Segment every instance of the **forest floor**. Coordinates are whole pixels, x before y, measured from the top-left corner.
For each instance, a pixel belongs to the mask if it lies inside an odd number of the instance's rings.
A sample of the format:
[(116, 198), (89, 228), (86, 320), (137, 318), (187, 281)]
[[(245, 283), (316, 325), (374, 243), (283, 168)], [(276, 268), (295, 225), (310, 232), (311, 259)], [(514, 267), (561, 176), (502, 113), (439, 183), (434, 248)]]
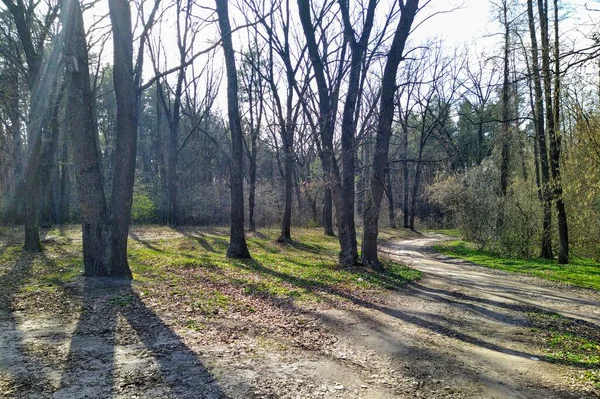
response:
[(382, 252), (393, 261), (408, 265), (411, 270), (390, 261), (387, 273), (335, 269), (336, 239), (323, 237), (319, 229), (297, 229), (294, 243), (277, 244), (275, 229), (248, 236), (253, 261), (229, 261), (223, 256), (227, 241), (226, 230), (172, 229), (152, 227), (132, 230), (129, 257), (135, 278), (134, 282), (81, 278), (80, 233), (75, 229), (45, 231), (45, 253), (33, 255), (19, 251), (20, 232), (10, 228), (0, 228), (0, 398), (508, 398), (600, 398), (600, 292), (536, 278), (495, 270), (439, 255), (430, 248), (446, 238), (437, 234), (421, 236), (405, 232), (383, 232)]

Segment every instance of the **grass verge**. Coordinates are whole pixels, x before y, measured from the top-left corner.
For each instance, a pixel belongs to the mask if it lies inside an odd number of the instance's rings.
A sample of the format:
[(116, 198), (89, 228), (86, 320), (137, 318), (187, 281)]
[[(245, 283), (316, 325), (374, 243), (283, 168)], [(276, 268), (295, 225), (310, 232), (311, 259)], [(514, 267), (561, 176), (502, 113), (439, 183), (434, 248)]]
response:
[[(142, 295), (153, 295), (165, 302), (178, 301), (191, 312), (203, 314), (208, 317), (230, 311), (253, 312), (252, 298), (258, 297), (272, 301), (316, 302), (369, 300), (373, 292), (397, 288), (420, 277), (420, 272), (396, 263), (387, 263), (383, 273), (367, 269), (344, 270), (337, 267), (338, 238), (323, 236), (321, 229), (295, 229), (292, 242), (283, 244), (276, 242), (278, 231), (274, 229), (248, 235), (248, 245), (253, 258), (249, 260), (234, 260), (224, 257), (229, 240), (225, 230), (173, 229), (159, 227), (133, 228), (129, 244), (129, 260), (138, 289)], [(12, 233), (4, 230), (0, 242), (0, 275), (2, 279), (0, 286), (6, 297), (0, 307), (9, 307), (13, 297), (20, 292), (32, 296), (42, 291), (55, 290), (74, 279), (83, 272), (79, 228), (69, 228), (62, 231), (48, 231), (43, 242), (44, 252), (37, 254), (25, 253), (11, 239)], [(118, 297), (111, 300), (113, 306), (127, 306), (132, 299)]]
[(444, 243), (434, 246), (435, 251), (451, 257), (464, 259), (482, 266), (512, 272), (522, 273), (540, 277), (544, 279), (562, 282), (581, 287), (600, 290), (600, 264), (589, 259), (574, 258), (570, 264), (566, 265), (559, 265), (556, 261), (539, 259), (521, 259), (507, 258), (493, 252), (477, 250), (474, 244), (459, 240)]
[(573, 366), (582, 370), (578, 377), (600, 388), (600, 332), (595, 325), (583, 321), (570, 319), (554, 313), (537, 311), (526, 313), (532, 327), (532, 331), (540, 334), (546, 353), (547, 361)]

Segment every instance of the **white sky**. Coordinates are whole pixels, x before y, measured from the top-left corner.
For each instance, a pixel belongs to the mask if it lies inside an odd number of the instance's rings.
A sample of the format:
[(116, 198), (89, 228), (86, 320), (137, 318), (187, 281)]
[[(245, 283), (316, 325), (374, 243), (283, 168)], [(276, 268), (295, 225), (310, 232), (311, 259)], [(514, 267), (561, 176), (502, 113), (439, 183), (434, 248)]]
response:
[[(484, 50), (488, 52), (492, 51), (500, 45), (502, 40), (497, 34), (501, 32), (501, 25), (496, 21), (497, 17), (492, 11), (494, 8), (489, 0), (431, 0), (427, 7), (423, 10), (417, 18), (416, 24), (431, 14), (436, 14), (415, 29), (410, 39), (414, 43), (422, 43), (431, 38), (441, 38), (450, 50), (454, 47), (468, 47), (473, 51), (479, 53)], [(562, 15), (568, 18), (561, 24), (561, 31), (569, 41), (575, 41), (574, 46), (581, 47), (585, 44), (581, 42), (582, 32), (587, 33), (597, 26), (593, 21), (600, 16), (600, 12), (590, 13), (586, 11), (586, 7), (600, 9), (600, 0), (560, 0), (564, 8)], [(209, 46), (219, 36), (215, 25), (214, 31), (208, 27), (196, 44), (194, 52)], [(85, 19), (88, 26), (107, 12), (107, 2), (101, 1), (96, 3), (93, 10), (86, 12)], [(173, 44), (166, 47), (175, 48), (175, 30), (167, 25), (162, 28), (162, 39), (167, 41), (172, 40)], [(103, 63), (111, 63), (111, 39), (107, 43), (108, 47), (104, 52)], [(240, 13), (231, 5), (230, 10), (233, 26), (243, 23), (237, 20), (236, 15)], [(145, 76), (150, 77), (153, 73), (149, 59), (145, 64)], [(148, 10), (154, 1), (145, 1), (145, 6)], [(237, 51), (241, 50), (239, 41), (233, 45)], [(207, 0), (206, 7), (213, 7), (213, 1)], [(176, 59), (169, 63), (172, 66), (178, 65)], [(520, 10), (524, 10), (524, 0), (520, 0), (521, 4)], [(103, 25), (110, 22), (107, 17)], [(217, 52), (217, 57), (221, 58), (221, 53)], [(295, 5), (295, 1), (291, 0), (290, 4)], [(217, 65), (221, 62), (219, 58)], [(168, 0), (164, 0), (166, 5)]]

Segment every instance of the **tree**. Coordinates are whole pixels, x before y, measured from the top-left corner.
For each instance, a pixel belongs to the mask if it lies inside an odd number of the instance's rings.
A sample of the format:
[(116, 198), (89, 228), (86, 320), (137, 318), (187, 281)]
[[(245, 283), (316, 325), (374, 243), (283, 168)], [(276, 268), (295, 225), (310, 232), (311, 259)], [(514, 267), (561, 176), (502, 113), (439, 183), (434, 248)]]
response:
[(364, 64), (364, 57), (373, 23), (376, 1), (369, 1), (360, 40), (356, 40), (355, 33), (350, 20), (347, 1), (339, 1), (344, 27), (344, 41), (341, 49), (339, 72), (343, 70), (346, 44), (350, 43), (352, 53), (347, 95), (342, 118), (342, 174), (336, 159), (333, 142), (338, 93), (340, 79), (332, 86), (327, 84), (324, 59), (326, 55), (320, 55), (316, 39), (315, 30), (311, 16), (311, 9), (309, 0), (298, 0), (299, 13), (302, 27), (305, 36), (318, 90), (319, 130), (322, 148), (322, 160), (327, 182), (331, 187), (338, 226), (338, 236), (340, 244), (339, 264), (346, 267), (355, 265), (358, 261), (358, 254), (354, 221), (354, 188), (355, 160), (354, 139), (356, 128), (354, 120), (357, 98), (360, 91), (361, 71)]
[(50, 4), (44, 17), (37, 16), (39, 2), (34, 2), (27, 7), (23, 1), (2, 0), (10, 13), (13, 19), (25, 58), (27, 66), (27, 80), (30, 96), (27, 129), (27, 141), (28, 145), (24, 175), (24, 207), (25, 233), (24, 250), (41, 251), (39, 232), (39, 227), (41, 184), (42, 136), (42, 128), (49, 105), (50, 96), (56, 80), (58, 61), (58, 48), (53, 53), (54, 59), (44, 61), (45, 46), (51, 28), (58, 14), (58, 5)]
[(230, 167), (231, 205), (230, 243), (227, 252), (227, 257), (241, 259), (250, 258), (250, 254), (247, 248), (244, 232), (243, 161), (243, 137), (238, 100), (238, 86), (236, 65), (232, 41), (232, 31), (230, 26), (227, 0), (215, 0), (219, 26), (221, 33), (221, 42), (224, 53), (227, 82), (227, 102), (229, 125), (231, 136), (231, 155), (232, 161)]
[(117, 132), (115, 168), (118, 173), (114, 173), (111, 201), (112, 206), (111, 217), (111, 258), (109, 268), (109, 275), (116, 277), (123, 277), (131, 279), (132, 275), (127, 260), (127, 243), (133, 195), (137, 142), (138, 120), (138, 101), (133, 62), (133, 35), (131, 23), (131, 12), (128, 0), (109, 0), (109, 7), (113, 33), (114, 63), (113, 71), (114, 87), (117, 104)]
[(111, 275), (106, 267), (111, 258), (110, 249), (110, 233), (108, 209), (104, 191), (100, 160), (94, 123), (93, 98), (90, 86), (89, 64), (86, 39), (82, 14), (79, 1), (73, 0), (62, 0), (61, 5), (61, 19), (64, 37), (63, 52), (70, 58), (69, 66), (65, 71), (66, 99), (64, 107), (68, 110), (77, 110), (77, 112), (66, 112), (65, 128), (69, 131), (73, 147), (74, 171), (76, 178), (81, 207), (84, 268), (84, 275), (89, 277)]
[(412, 24), (418, 10), (419, 0), (399, 0), (401, 15), (395, 31), (392, 44), (386, 58), (386, 62), (382, 79), (382, 84), (379, 111), (378, 123), (370, 191), (367, 196), (363, 216), (363, 222), (364, 226), (362, 248), (362, 263), (377, 269), (383, 268), (378, 258), (377, 249), (378, 224), (381, 202), (385, 184), (385, 171), (388, 160), (389, 147), (394, 111), (394, 97), (396, 90), (396, 80), (398, 67), (404, 56), (404, 49), (411, 30)]
[(536, 163), (536, 168), (539, 164), (540, 172), (538, 175), (538, 189), (540, 193), (540, 198), (543, 204), (543, 220), (541, 250), (540, 257), (547, 259), (553, 259), (551, 239), (551, 213), (552, 199), (550, 189), (550, 173), (544, 121), (543, 93), (539, 63), (539, 56), (533, 9), (533, 0), (528, 0), (527, 7), (530, 36), (531, 38), (531, 64), (532, 78), (534, 89), (534, 98), (533, 113), (535, 133), (536, 140), (534, 144), (537, 156)]

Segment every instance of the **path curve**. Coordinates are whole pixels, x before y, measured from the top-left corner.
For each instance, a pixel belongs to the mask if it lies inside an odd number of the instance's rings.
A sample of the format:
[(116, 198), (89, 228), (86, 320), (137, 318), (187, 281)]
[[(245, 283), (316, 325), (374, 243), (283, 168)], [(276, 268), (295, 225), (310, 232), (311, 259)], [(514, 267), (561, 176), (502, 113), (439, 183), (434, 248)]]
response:
[[(376, 366), (380, 369), (386, 367), (394, 369), (397, 377), (404, 380), (403, 388), (390, 391), (389, 397), (458, 398), (576, 398), (596, 398), (600, 396), (597, 390), (582, 385), (578, 378), (584, 371), (567, 365), (559, 365), (545, 360), (542, 342), (531, 330), (526, 313), (527, 309), (538, 309), (593, 323), (600, 325), (600, 295), (594, 291), (576, 288), (523, 275), (498, 271), (442, 256), (431, 250), (432, 246), (448, 237), (433, 235), (415, 239), (381, 243), (380, 249), (385, 255), (421, 271), (423, 275), (421, 280), (387, 296), (384, 304), (363, 304), (348, 310), (329, 310), (320, 314), (343, 338), (341, 344), (372, 351), (389, 360)], [(412, 378), (413, 387), (407, 390), (406, 383)]]

